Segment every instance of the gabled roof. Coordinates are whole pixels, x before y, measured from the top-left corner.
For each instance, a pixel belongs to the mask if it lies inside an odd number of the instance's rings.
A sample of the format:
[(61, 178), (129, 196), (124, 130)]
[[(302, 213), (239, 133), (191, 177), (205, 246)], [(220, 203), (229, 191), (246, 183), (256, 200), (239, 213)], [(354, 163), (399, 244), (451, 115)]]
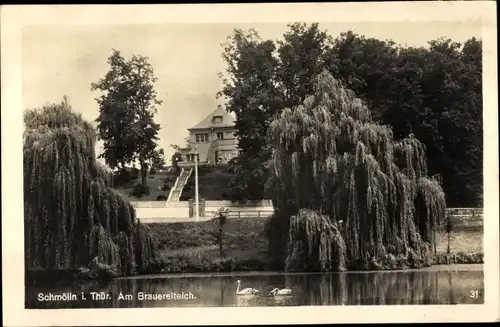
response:
[[(206, 117), (200, 122), (196, 125), (188, 129), (190, 130), (197, 129), (203, 129), (221, 127), (234, 127), (235, 123), (235, 117), (233, 113), (227, 111), (220, 105), (217, 110), (214, 111)], [(222, 122), (216, 124), (213, 119), (216, 116), (222, 117)]]

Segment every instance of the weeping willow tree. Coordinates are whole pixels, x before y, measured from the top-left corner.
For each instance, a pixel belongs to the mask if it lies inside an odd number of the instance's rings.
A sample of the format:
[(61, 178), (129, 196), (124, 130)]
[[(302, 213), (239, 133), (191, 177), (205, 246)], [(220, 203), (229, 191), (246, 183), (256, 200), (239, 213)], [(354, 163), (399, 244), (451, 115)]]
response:
[(65, 102), (27, 111), (24, 116), (25, 127), (23, 152), (24, 162), (25, 243), (26, 268), (29, 272), (78, 271), (83, 267), (98, 268), (107, 267), (109, 273), (116, 275), (126, 275), (149, 270), (155, 262), (154, 245), (147, 228), (136, 221), (134, 208), (125, 198), (111, 187), (111, 173), (96, 161), (95, 150), (96, 134), (91, 124), (76, 113)]
[(445, 215), (445, 196), (437, 178), (427, 176), (425, 148), (412, 134), (400, 141), (393, 140), (391, 128), (378, 124), (372, 120), (369, 109), (351, 91), (346, 89), (327, 72), (318, 75), (314, 93), (300, 105), (292, 109), (286, 109), (270, 124), (268, 133), (273, 149), (273, 172), (271, 182), (274, 192), (275, 213), (269, 222), (267, 231), (271, 255), (289, 271), (300, 270), (326, 271), (350, 269), (378, 269), (410, 266), (417, 267), (431, 264), (431, 246), (434, 236), (433, 232)]

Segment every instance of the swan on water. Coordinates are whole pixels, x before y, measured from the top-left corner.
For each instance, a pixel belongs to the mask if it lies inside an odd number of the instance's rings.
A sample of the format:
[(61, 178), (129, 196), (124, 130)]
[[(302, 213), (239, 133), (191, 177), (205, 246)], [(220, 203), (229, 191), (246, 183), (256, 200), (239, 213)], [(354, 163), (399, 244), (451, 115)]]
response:
[(255, 294), (259, 292), (259, 290), (252, 288), (247, 288), (240, 290), (241, 280), (237, 280), (237, 285), (236, 294), (239, 295), (251, 295)]
[(277, 295), (287, 295), (291, 294), (292, 290), (290, 289), (282, 289), (274, 288), (270, 293), (270, 295), (276, 296)]

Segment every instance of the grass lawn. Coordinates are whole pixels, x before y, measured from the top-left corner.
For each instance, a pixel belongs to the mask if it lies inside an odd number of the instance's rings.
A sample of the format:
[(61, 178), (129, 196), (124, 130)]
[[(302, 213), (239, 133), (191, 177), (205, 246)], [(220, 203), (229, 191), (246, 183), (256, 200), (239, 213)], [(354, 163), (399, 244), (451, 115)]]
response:
[[(214, 240), (213, 234), (217, 229), (216, 223), (208, 221), (197, 223), (193, 222), (185, 223), (156, 223), (147, 225), (155, 232), (155, 236), (159, 244), (161, 261), (165, 263), (167, 267), (166, 272), (201, 272), (218, 270), (217, 263), (219, 259), (219, 249)], [(235, 218), (229, 219), (224, 227), (226, 235), (224, 242), (225, 256), (232, 258), (234, 270), (246, 271), (253, 270), (265, 270), (268, 262), (267, 241), (264, 232), (264, 228), (267, 218), (255, 218)], [(474, 219), (458, 221), (455, 225), (455, 231), (451, 233), (450, 244), (451, 254), (474, 254), (483, 252), (483, 242), (482, 221), (481, 217)], [(439, 231), (437, 241), (437, 250), (438, 254), (446, 253), (447, 243), (447, 234)]]
[[(483, 215), (478, 215), (473, 217), (452, 217), (452, 223), (453, 227), (450, 236), (450, 253), (482, 253), (484, 249), (483, 239), (484, 235), (483, 226)], [(442, 228), (437, 234), (437, 253), (447, 253), (448, 235)]]
[[(227, 164), (216, 167), (199, 167), (199, 196), (208, 200), (225, 200), (224, 193), (228, 186), (233, 173), (229, 172)], [(140, 176), (133, 180), (114, 187), (120, 192), (126, 196), (130, 201), (155, 201), (158, 195), (163, 194), (168, 197), (170, 190), (175, 183), (177, 176), (175, 173), (170, 173), (165, 171), (148, 174), (147, 182), (151, 194), (138, 197), (131, 195), (135, 185), (141, 182)], [(181, 195), (181, 200), (188, 200), (195, 197), (194, 193), (195, 189), (194, 172), (193, 172), (186, 184)], [(166, 183), (169, 187), (167, 191), (161, 191), (160, 188)]]
[[(450, 253), (457, 253), (461, 252), (468, 253), (474, 253), (483, 252), (483, 232), (473, 231), (459, 231), (461, 232), (451, 233), (450, 236)], [(447, 249), (448, 239), (446, 233), (437, 233), (437, 253), (446, 253)]]
[[(230, 171), (228, 165), (219, 165), (217, 166), (205, 166), (199, 167), (198, 173), (199, 177), (199, 197), (208, 200), (227, 200), (226, 192), (227, 192), (230, 181), (234, 174), (234, 173)], [(195, 197), (195, 181), (194, 170), (185, 186), (181, 195), (181, 200), (188, 200)], [(273, 197), (268, 193), (264, 194), (264, 198), (269, 199)]]
[[(233, 173), (229, 171), (227, 165), (222, 165), (218, 167), (198, 167), (199, 185), (199, 196), (208, 200), (225, 200), (226, 198), (224, 193), (228, 188), (229, 183)], [(185, 186), (181, 195), (180, 200), (188, 200), (195, 197), (195, 175), (193, 171)]]
[[(222, 165), (217, 167), (199, 167), (199, 192), (200, 198), (204, 198), (208, 200), (225, 200), (224, 191), (227, 190), (230, 180), (233, 175), (228, 169), (228, 165)], [(148, 178), (147, 182), (151, 194), (140, 197), (133, 196), (132, 192), (136, 184), (140, 183), (140, 176), (134, 180), (114, 187), (132, 201), (155, 201), (158, 195), (163, 194), (167, 196), (175, 183), (177, 175), (162, 171), (155, 174), (148, 174)], [(187, 182), (181, 195), (181, 200), (188, 200), (195, 197), (194, 193), (195, 189), (194, 172), (193, 172)], [(169, 190), (164, 192), (160, 190), (164, 183), (168, 183)]]
[[(159, 244), (161, 260), (167, 263), (169, 272), (195, 272), (213, 270), (213, 263), (219, 261), (219, 249), (215, 242), (214, 232), (218, 229), (216, 223), (208, 221), (199, 223), (175, 223), (165, 224), (159, 223), (147, 225), (154, 231)], [(235, 264), (234, 270), (264, 270), (267, 264), (267, 241), (264, 234), (264, 225), (267, 218), (235, 218), (228, 219), (225, 227), (224, 251), (226, 256), (231, 258)]]
[[(148, 174), (147, 180), (147, 184), (150, 191), (150, 195), (144, 195), (140, 197), (133, 196), (132, 193), (135, 185), (141, 182), (140, 176), (134, 180), (120, 185), (114, 188), (124, 195), (131, 201), (156, 201), (157, 195), (163, 194), (168, 197), (170, 190), (173, 186), (177, 177), (175, 174), (169, 173), (166, 171), (161, 171), (154, 174)], [(169, 188), (167, 191), (162, 191), (161, 188), (164, 184), (168, 184)]]

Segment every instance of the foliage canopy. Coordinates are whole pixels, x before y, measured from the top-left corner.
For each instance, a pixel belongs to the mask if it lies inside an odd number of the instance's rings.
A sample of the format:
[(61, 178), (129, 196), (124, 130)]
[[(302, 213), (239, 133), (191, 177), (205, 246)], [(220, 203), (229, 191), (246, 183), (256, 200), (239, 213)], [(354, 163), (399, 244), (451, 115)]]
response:
[(99, 105), (99, 115), (97, 119), (99, 136), (103, 140), (104, 149), (102, 156), (111, 168), (121, 168), (138, 160), (141, 167), (142, 185), (146, 185), (148, 168), (160, 155), (157, 149), (158, 133), (161, 125), (154, 123), (154, 116), (157, 111), (156, 107), (163, 102), (156, 99), (157, 94), (154, 88), (154, 83), (157, 79), (154, 75), (153, 69), (147, 58), (135, 55), (129, 60), (125, 60), (119, 51), (113, 50), (112, 55), (108, 58), (109, 70), (97, 83), (91, 83), (91, 90), (104, 93), (96, 100)]
[[(276, 224), (279, 228), (268, 229), (270, 239), (289, 230), (289, 236), (280, 238), (288, 243), (286, 266), (287, 270), (342, 270), (348, 267), (367, 267), (376, 266), (390, 256), (403, 258), (418, 266), (430, 262), (430, 245), (433, 241), (435, 228), (444, 218), (446, 203), (439, 179), (427, 177), (425, 147), (412, 135), (398, 141), (394, 140), (391, 128), (374, 122), (367, 106), (349, 90), (325, 71), (317, 77), (313, 94), (305, 99), (303, 104), (292, 109), (287, 108), (270, 124), (269, 134), (273, 152), (272, 181), (275, 192), (274, 204), (276, 213), (273, 219), (285, 221)], [(270, 247), (283, 248), (285, 244), (274, 241)], [(337, 224), (342, 219), (343, 231), (338, 231)]]
[(348, 31), (334, 38), (316, 24), (293, 23), (289, 25), (281, 41), (263, 40), (255, 30), (235, 30), (224, 45), (223, 57), (228, 66), (225, 76), (221, 75), (224, 86), (220, 93), (226, 100), (226, 108), (236, 114), (236, 125), (241, 153), (240, 157), (232, 163), (236, 173), (228, 192), (233, 200), (255, 200), (262, 199), (266, 182), (269, 176), (271, 149), (267, 135), (269, 126), (275, 117), (285, 108), (294, 108), (312, 94), (314, 82), (319, 73), (326, 70), (364, 101), (369, 107), (374, 121), (392, 127), (394, 140), (402, 140), (411, 133), (426, 146), (429, 173), (441, 175), (449, 206), (477, 205), (482, 193), (482, 41), (473, 37), (461, 44), (446, 38), (430, 40), (427, 47), (401, 46), (392, 41), (370, 38)]
[(24, 119), (25, 126), (23, 151), (24, 163), (25, 244), (26, 266), (27, 271), (73, 271), (99, 263), (104, 265), (112, 275), (125, 275), (140, 271), (148, 271), (155, 262), (155, 246), (146, 227), (137, 222), (132, 204), (116, 191), (111, 188), (111, 174), (106, 168), (96, 161), (95, 150), (96, 132), (90, 123), (84, 120), (81, 115), (76, 113), (64, 102), (25, 112)]

